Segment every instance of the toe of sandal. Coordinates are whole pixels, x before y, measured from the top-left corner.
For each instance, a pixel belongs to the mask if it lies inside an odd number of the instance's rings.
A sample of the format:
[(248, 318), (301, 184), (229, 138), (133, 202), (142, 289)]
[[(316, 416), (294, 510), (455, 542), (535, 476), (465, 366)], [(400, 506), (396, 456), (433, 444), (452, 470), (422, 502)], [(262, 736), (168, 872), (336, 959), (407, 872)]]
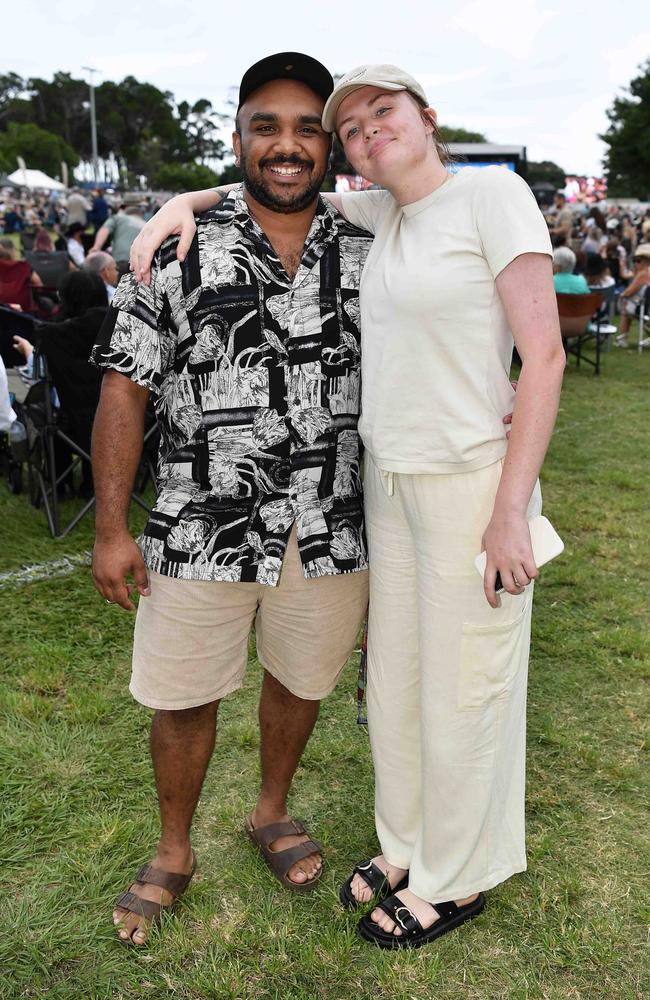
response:
[[(355, 866), (352, 874), (341, 886), (339, 892), (339, 898), (342, 906), (351, 911), (356, 909), (361, 905), (365, 905), (382, 901), (392, 894), (407, 886), (408, 882), (408, 872), (395, 887), (391, 887), (384, 872), (370, 860), (364, 860)], [(372, 898), (365, 903), (360, 902), (354, 895), (352, 888), (352, 883), (356, 874), (361, 877), (372, 891)]]
[[(172, 901), (167, 904), (143, 898), (130, 890), (121, 894), (115, 902), (115, 907), (137, 915), (148, 921), (147, 932), (153, 927), (159, 926), (163, 911), (171, 911), (180, 897), (186, 890), (195, 873), (197, 865), (196, 855), (192, 852), (193, 865), (189, 874), (169, 872), (148, 864), (141, 866), (132, 882), (141, 886), (152, 885), (168, 891), (173, 897)], [(136, 928), (128, 938), (117, 937), (122, 943), (134, 945), (133, 936)]]
[(423, 928), (420, 922), (408, 907), (394, 894), (377, 905), (401, 928), (402, 933), (398, 935), (386, 931), (370, 918), (370, 914), (363, 917), (358, 925), (358, 931), (362, 938), (384, 949), (417, 948), (440, 937), (481, 913), (485, 906), (485, 896), (480, 892), (477, 899), (463, 906), (459, 906), (453, 901), (431, 904), (440, 917), (429, 928)]

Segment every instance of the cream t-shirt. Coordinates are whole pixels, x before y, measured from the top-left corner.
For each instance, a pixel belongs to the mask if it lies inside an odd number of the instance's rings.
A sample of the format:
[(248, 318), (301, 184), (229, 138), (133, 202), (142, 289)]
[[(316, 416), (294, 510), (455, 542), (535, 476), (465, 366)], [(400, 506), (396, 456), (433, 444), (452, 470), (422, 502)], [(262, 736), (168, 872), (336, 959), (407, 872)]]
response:
[(343, 194), (343, 210), (350, 222), (376, 235), (363, 272), (360, 288), (362, 348), (362, 412), (358, 432), (379, 468), (404, 473), (447, 473), (482, 468), (504, 457), (507, 442), (502, 417), (512, 410), (514, 395), (509, 379), (513, 340), (495, 284), (496, 277), (515, 257), (528, 252), (552, 254), (548, 229), (529, 188), (521, 178), (505, 168), (462, 169), (427, 197), (401, 208), (387, 190)]

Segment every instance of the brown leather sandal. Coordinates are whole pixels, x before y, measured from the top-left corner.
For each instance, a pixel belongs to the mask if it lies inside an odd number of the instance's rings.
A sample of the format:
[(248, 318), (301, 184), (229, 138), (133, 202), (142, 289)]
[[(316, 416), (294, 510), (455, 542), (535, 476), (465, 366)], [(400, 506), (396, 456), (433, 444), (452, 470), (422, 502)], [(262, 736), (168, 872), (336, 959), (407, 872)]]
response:
[(294, 892), (308, 892), (314, 889), (322, 874), (322, 866), (317, 875), (303, 883), (296, 883), (288, 877), (288, 871), (295, 863), (314, 853), (322, 854), (322, 845), (311, 838), (294, 846), (278, 851), (271, 850), (269, 844), (282, 837), (309, 834), (301, 821), (294, 820), (269, 824), (265, 826), (253, 828), (250, 817), (246, 817), (245, 830), (251, 841), (258, 849), (272, 872), (285, 887)]
[[(153, 885), (166, 890), (172, 894), (174, 898), (171, 903), (164, 905), (158, 902), (142, 898), (129, 890), (121, 894), (115, 902), (115, 908), (119, 908), (143, 917), (151, 923), (144, 929), (147, 931), (160, 924), (163, 910), (171, 910), (179, 898), (183, 894), (190, 882), (196, 870), (197, 864), (196, 855), (192, 852), (193, 863), (191, 872), (187, 874), (168, 872), (148, 864), (143, 865), (137, 873), (133, 881), (141, 885)], [(121, 938), (118, 934), (118, 938), (122, 943), (135, 945), (132, 936)], [(137, 933), (135, 928), (132, 933)], [(119, 924), (115, 927), (119, 930)]]

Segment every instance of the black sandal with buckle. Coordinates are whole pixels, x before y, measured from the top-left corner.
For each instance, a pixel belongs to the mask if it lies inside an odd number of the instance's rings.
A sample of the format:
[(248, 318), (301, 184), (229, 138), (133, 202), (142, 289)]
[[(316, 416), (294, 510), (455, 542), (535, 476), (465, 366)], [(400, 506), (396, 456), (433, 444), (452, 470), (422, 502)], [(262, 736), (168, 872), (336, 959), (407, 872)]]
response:
[(418, 919), (406, 905), (393, 894), (377, 905), (402, 929), (402, 934), (398, 935), (386, 931), (370, 918), (370, 914), (362, 918), (358, 925), (358, 931), (364, 939), (386, 949), (417, 948), (432, 941), (481, 913), (485, 906), (485, 896), (480, 892), (477, 899), (463, 906), (459, 906), (453, 901), (431, 904), (440, 917), (428, 928), (423, 928)]
[(408, 873), (392, 888), (389, 883), (387, 876), (379, 867), (370, 860), (365, 860), (354, 867), (353, 873), (342, 885), (339, 892), (339, 898), (342, 906), (349, 910), (354, 910), (360, 905), (367, 905), (357, 900), (352, 891), (351, 886), (355, 875), (359, 875), (373, 892), (373, 897), (366, 902), (378, 903), (384, 900), (389, 896), (408, 886)]

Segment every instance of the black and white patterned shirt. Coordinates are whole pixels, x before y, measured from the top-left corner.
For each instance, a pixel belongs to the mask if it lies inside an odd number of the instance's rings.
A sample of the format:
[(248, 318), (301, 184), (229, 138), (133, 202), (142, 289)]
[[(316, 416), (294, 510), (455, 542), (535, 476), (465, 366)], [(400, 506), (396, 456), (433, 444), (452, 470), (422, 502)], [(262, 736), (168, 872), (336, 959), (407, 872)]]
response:
[(348, 223), (320, 198), (298, 270), (292, 282), (237, 189), (214, 209), (197, 217), (197, 233), (183, 265), (176, 260), (177, 239), (167, 240), (155, 258), (150, 286), (139, 285), (131, 275), (122, 278), (91, 359), (152, 390), (160, 429), (159, 494), (140, 543), (147, 566), (155, 572), (178, 578), (277, 584), (291, 526), (296, 523), (299, 548), (307, 579), (367, 569), (357, 426), (360, 402), (359, 281), (372, 237)]

